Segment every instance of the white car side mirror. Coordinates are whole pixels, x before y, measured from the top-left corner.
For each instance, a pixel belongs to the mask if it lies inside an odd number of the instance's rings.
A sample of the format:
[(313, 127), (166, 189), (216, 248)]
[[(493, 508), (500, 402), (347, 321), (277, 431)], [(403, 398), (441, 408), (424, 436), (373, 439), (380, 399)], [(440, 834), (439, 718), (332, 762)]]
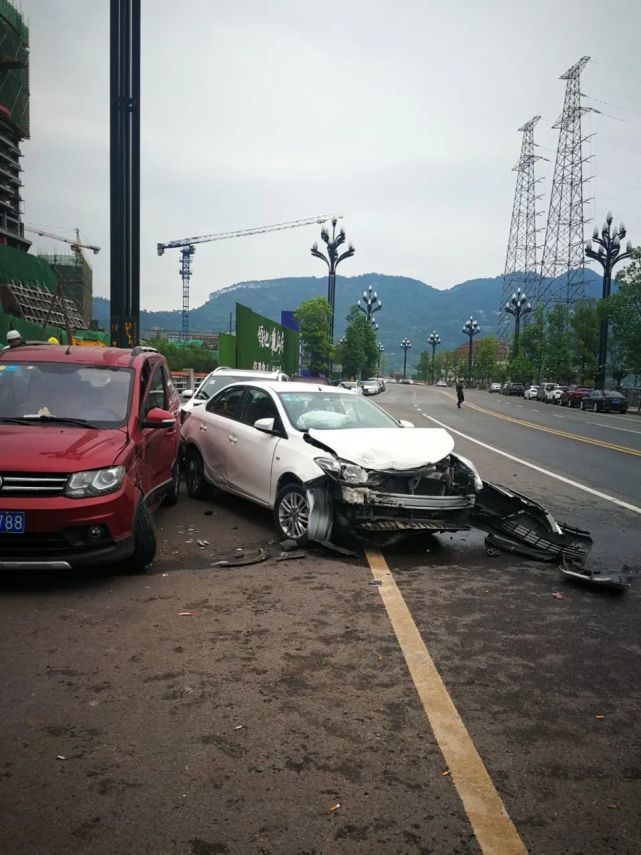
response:
[(274, 426), (275, 422), (274, 418), (262, 418), (254, 422), (253, 425), (255, 429), (268, 433), (274, 433)]
[(402, 418), (399, 422), (400, 426), (404, 428), (414, 428), (415, 426), (413, 422), (406, 420), (402, 420)]
[(193, 395), (193, 390), (191, 389), (184, 389), (181, 394), (181, 398), (186, 400), (191, 398)]

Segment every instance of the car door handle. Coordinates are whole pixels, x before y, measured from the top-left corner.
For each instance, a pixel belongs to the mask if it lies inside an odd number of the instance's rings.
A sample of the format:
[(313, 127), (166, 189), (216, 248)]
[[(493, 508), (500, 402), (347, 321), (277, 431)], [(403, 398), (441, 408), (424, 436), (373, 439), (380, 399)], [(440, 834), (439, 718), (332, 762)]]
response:
[(228, 441), (233, 444), (236, 444), (238, 440), (237, 439), (235, 436), (231, 435), (228, 436)]

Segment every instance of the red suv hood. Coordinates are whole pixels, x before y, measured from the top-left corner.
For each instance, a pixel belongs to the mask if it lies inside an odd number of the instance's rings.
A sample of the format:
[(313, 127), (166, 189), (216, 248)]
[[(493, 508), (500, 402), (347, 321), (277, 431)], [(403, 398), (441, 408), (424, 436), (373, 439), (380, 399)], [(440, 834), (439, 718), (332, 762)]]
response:
[(0, 426), (0, 472), (72, 472), (113, 466), (128, 441), (126, 432), (118, 429), (108, 430), (52, 425), (43, 426), (39, 425), (23, 426), (5, 424)]

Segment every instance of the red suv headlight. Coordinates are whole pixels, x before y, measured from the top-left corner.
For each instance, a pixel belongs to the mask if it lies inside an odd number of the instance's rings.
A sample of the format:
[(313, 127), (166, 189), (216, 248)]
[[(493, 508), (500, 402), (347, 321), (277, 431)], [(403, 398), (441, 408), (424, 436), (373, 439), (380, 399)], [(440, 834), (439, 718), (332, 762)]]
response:
[(103, 469), (84, 471), (72, 474), (67, 484), (64, 492), (67, 497), (74, 498), (84, 498), (104, 495), (118, 490), (122, 484), (126, 471), (124, 466), (115, 466)]

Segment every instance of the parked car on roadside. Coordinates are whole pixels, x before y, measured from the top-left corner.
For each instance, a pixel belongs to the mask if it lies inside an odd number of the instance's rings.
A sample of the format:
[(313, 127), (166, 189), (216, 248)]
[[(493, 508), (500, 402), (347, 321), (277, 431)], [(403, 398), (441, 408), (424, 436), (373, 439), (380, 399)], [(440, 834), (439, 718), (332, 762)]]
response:
[(524, 394), (524, 398), (530, 400), (536, 398), (539, 389), (539, 385), (531, 385), (525, 390)]
[(536, 399), (542, 402), (546, 402), (548, 393), (552, 394), (551, 393), (559, 384), (551, 382), (547, 382), (540, 385), (537, 394)]
[(448, 387), (448, 383), (445, 380), (441, 379), (437, 381), (435, 385), (438, 387)]
[(362, 390), (363, 395), (372, 396), (378, 394), (381, 390), (379, 385), (376, 380), (366, 380), (364, 381), (360, 381), (358, 385), (359, 385)]
[(521, 383), (508, 383), (505, 390), (504, 394), (511, 396), (523, 396), (525, 391), (525, 386)]
[(334, 526), (341, 526), (363, 538), (395, 535), (417, 530), (448, 531), (464, 528), (483, 484), (473, 463), (453, 452), (454, 440), (443, 428), (413, 428), (412, 423), (398, 421), (374, 403), (341, 388), (315, 387), (307, 384), (246, 382), (236, 383), (219, 392), (202, 407), (195, 408), (181, 429), (186, 446), (186, 485), (191, 497), (205, 499), (212, 485), (271, 509), (279, 536), (303, 543), (308, 540), (329, 541)]
[(557, 388), (552, 391), (550, 398), (550, 402), (556, 405), (560, 404), (562, 394), (568, 390), (568, 386), (559, 385)]
[(593, 388), (573, 385), (568, 387), (561, 393), (559, 402), (561, 406), (567, 406), (571, 408), (576, 407), (578, 408), (583, 397), (591, 392)]
[(161, 503), (172, 505), (178, 501), (180, 480), (178, 460), (179, 436), (179, 397), (173, 386), (165, 357), (153, 348), (128, 349), (49, 345), (34, 347), (24, 346), (0, 353), (0, 569), (89, 569), (100, 565), (119, 566), (138, 572), (154, 560), (156, 539), (151, 512)]
[(501, 383), (496, 382), (498, 383), (491, 383), (488, 390), (491, 393), (500, 393), (501, 391)]
[(581, 410), (591, 410), (595, 412), (616, 412), (624, 414), (628, 409), (628, 403), (626, 398), (620, 393), (614, 390), (592, 390), (589, 394), (585, 395), (580, 401), (579, 406)]
[(247, 379), (273, 380), (286, 382), (290, 380), (288, 375), (280, 371), (266, 371), (247, 369), (237, 369), (220, 367), (213, 370), (201, 383), (194, 392), (188, 388), (181, 393), (181, 413), (183, 417), (195, 407), (200, 406), (219, 390), (234, 382)]
[(555, 403), (555, 397), (556, 391), (560, 388), (559, 384), (544, 384), (548, 387), (544, 391), (544, 403), (550, 404), (551, 403)]

